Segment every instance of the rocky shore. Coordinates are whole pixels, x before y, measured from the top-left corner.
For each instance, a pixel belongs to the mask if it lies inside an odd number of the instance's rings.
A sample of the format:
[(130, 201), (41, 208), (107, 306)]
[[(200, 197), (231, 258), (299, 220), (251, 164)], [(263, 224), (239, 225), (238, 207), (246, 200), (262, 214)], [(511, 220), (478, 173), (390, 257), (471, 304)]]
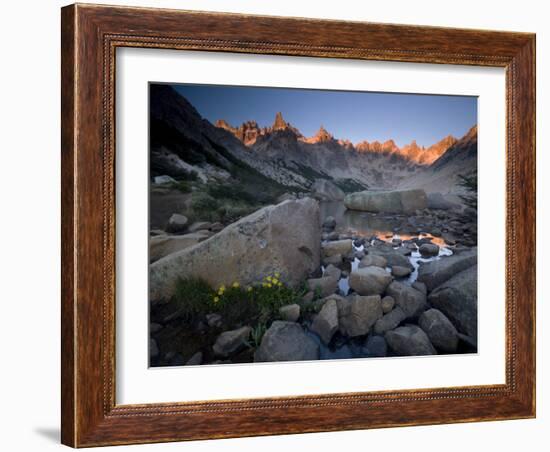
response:
[[(320, 218), (318, 202), (310, 198), (290, 199), (274, 206), (266, 207), (214, 233), (211, 224), (191, 225), (180, 229), (180, 235), (163, 234), (152, 238), (152, 243), (177, 237), (176, 241), (189, 240), (190, 246), (167, 254), (151, 264), (150, 365), (185, 365), (427, 355), (477, 352), (477, 230), (475, 213), (455, 206), (436, 196), (431, 202), (427, 195), (418, 209), (406, 209), (388, 214), (381, 208), (376, 212), (363, 212), (366, 221), (392, 219), (393, 229), (369, 234), (343, 226), (332, 216)], [(238, 301), (242, 314), (218, 310), (213, 303), (211, 312), (201, 312), (192, 318), (182, 318), (174, 308), (173, 299), (178, 280), (199, 276), (213, 288), (214, 299), (225, 296), (225, 287), (235, 283), (234, 297), (264, 300), (271, 290), (285, 291), (274, 295), (268, 310), (251, 310)], [(388, 198), (394, 207), (397, 199), (407, 199), (406, 195), (392, 195)], [(278, 303), (284, 297), (286, 304)]]

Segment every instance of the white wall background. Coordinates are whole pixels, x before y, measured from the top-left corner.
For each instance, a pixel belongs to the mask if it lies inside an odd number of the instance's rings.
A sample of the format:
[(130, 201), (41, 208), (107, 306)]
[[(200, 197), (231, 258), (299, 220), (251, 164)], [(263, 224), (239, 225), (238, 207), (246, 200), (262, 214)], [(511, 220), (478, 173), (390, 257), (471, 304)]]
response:
[[(1, 177), (0, 268), (2, 369), (0, 373), (0, 442), (3, 450), (17, 451), (59, 450), (59, 396), (60, 239), (59, 66), (60, 44), (59, 34), (61, 1), (28, 0), (7, 2), (2, 5), (0, 92)], [(547, 26), (548, 13), (543, 2), (535, 0), (511, 1), (505, 0), (484, 2), (467, 0), (451, 4), (439, 1), (355, 2), (351, 0), (298, 2), (290, 0), (267, 2), (255, 0), (180, 1), (174, 0), (112, 0), (118, 4), (279, 15), (524, 31), (537, 32), (538, 220), (538, 283), (538, 415), (536, 420), (513, 421), (331, 433), (123, 447), (115, 450), (254, 451), (302, 450), (309, 448), (320, 450), (396, 450), (404, 448), (411, 452), (476, 450), (482, 447), (503, 452), (521, 450), (542, 451), (549, 447), (542, 443), (550, 428), (548, 374), (550, 337), (544, 330), (550, 320), (550, 310), (543, 297), (550, 289), (547, 277), (548, 261), (542, 254), (549, 250), (543, 234), (550, 226), (550, 216), (543, 200), (550, 198), (550, 180), (545, 176), (550, 165), (548, 153), (542, 151), (550, 146), (550, 132), (542, 126), (549, 123), (550, 79), (550, 32)]]

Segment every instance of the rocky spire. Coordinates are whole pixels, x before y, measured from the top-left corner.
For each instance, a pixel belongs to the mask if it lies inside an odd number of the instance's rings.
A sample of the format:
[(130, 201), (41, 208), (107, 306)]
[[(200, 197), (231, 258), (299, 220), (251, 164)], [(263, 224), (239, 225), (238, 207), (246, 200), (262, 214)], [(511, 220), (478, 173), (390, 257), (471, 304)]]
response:
[(273, 130), (283, 130), (288, 128), (288, 123), (283, 119), (282, 114), (281, 112), (277, 112), (275, 118), (275, 120), (272, 127)]

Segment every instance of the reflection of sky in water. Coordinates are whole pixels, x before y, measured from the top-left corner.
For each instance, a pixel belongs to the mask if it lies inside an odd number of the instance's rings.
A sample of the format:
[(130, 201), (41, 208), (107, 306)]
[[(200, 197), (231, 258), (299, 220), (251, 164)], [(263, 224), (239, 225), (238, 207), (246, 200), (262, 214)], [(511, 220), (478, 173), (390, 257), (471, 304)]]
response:
[[(421, 234), (401, 232), (403, 219), (406, 223), (407, 218), (388, 218), (377, 215), (370, 215), (364, 212), (347, 210), (342, 202), (320, 202), (321, 219), (331, 216), (335, 218), (337, 225), (337, 231), (344, 232), (351, 232), (359, 236), (370, 238), (374, 236), (387, 242), (391, 242), (395, 238), (403, 240), (409, 240), (415, 238), (430, 238), (431, 242), (440, 246), (438, 257), (422, 257), (417, 249), (411, 251), (411, 255), (407, 256), (413, 267), (412, 273), (406, 277), (396, 279), (408, 284), (415, 282), (418, 276), (418, 268), (421, 262), (428, 262), (440, 259), (443, 256), (449, 256), (453, 254), (442, 238), (433, 236), (429, 234)], [(338, 286), (341, 293), (347, 295), (350, 289), (347, 277), (342, 277), (339, 281)], [(349, 272), (357, 269), (360, 261), (355, 257), (352, 262), (343, 267)], [(358, 247), (354, 246), (354, 251), (361, 251), (365, 248), (362, 245)], [(392, 271), (388, 266), (387, 271)], [(400, 246), (394, 246), (397, 250)]]

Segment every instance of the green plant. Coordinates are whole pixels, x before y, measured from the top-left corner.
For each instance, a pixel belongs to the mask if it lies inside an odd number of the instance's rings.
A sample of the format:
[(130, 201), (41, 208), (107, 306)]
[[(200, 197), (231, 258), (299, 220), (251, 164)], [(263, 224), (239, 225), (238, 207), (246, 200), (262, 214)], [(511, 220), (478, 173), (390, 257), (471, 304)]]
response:
[(197, 217), (203, 220), (213, 221), (217, 221), (219, 219), (219, 215), (217, 212), (219, 205), (218, 201), (211, 196), (207, 193), (203, 192), (193, 192), (191, 200), (191, 206), (193, 211)]
[(181, 180), (172, 184), (173, 187), (183, 193), (190, 193), (192, 190), (191, 184), (187, 181), (185, 180)]
[(213, 291), (209, 285), (203, 280), (199, 278), (188, 278), (184, 279), (179, 279), (176, 284), (176, 289), (171, 301), (174, 311), (173, 317), (181, 318), (190, 321), (194, 320), (199, 316), (208, 313), (212, 308), (212, 299)]
[(260, 322), (254, 327), (253, 328), (250, 335), (249, 347), (252, 348), (257, 348), (260, 346), (262, 338), (267, 330), (267, 324), (264, 322)]
[(467, 206), (472, 208), (477, 209), (477, 200), (478, 182), (477, 171), (475, 171), (468, 175), (458, 175), (459, 180), (458, 185), (462, 187), (466, 190), (466, 194), (459, 196)]

